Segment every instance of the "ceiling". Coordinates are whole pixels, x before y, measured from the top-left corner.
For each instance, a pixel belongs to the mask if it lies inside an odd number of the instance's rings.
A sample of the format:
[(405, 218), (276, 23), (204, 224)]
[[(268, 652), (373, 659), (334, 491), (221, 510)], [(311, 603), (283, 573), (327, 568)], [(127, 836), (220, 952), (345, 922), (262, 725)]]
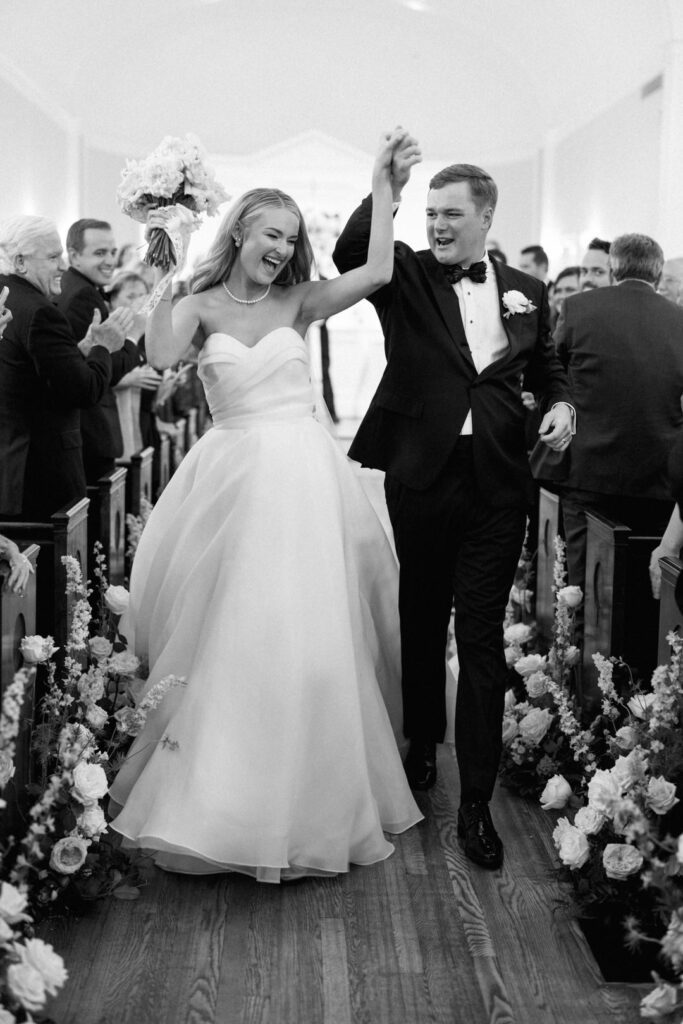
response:
[(4, 0), (2, 7), (2, 74), (15, 75), (78, 123), (88, 143), (129, 156), (142, 155), (167, 134), (196, 133), (210, 153), (248, 154), (312, 129), (321, 131), (359, 149), (372, 152), (380, 129), (401, 122), (420, 138), (425, 156), (438, 160), (503, 161), (536, 152), (548, 131), (582, 123), (661, 73), (671, 33), (670, 10), (679, 0), (320, 0), (59, 0)]

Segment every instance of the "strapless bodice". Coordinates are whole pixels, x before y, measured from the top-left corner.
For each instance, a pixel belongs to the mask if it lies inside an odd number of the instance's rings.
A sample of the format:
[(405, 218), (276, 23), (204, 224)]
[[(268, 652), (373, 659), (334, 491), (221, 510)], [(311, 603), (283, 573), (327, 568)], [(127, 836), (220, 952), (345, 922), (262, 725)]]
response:
[(198, 356), (198, 373), (204, 387), (214, 426), (222, 429), (249, 427), (258, 423), (311, 417), (315, 408), (307, 345), (297, 331), (290, 327), (280, 327), (271, 331), (250, 347), (227, 333), (216, 332), (208, 336)]

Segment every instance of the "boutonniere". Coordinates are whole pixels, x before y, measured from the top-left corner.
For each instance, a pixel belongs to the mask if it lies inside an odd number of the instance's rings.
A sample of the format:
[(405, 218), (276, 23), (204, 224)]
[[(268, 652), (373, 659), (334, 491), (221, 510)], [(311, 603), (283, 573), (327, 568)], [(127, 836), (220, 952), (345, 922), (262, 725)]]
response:
[(513, 315), (519, 313), (530, 313), (536, 310), (537, 307), (522, 293), (516, 290), (512, 290), (505, 292), (502, 296), (502, 301), (507, 311), (503, 314), (504, 318), (508, 318)]

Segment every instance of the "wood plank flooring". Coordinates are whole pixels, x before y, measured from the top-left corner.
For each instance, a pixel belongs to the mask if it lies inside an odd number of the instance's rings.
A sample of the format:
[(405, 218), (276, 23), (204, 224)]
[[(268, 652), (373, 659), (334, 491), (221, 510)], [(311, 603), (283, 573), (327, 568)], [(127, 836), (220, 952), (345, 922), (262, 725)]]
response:
[(456, 836), (458, 785), (453, 749), (446, 744), (439, 750), (439, 782), (432, 792), (419, 797), (427, 820), (395, 840), (396, 853), (384, 863), (330, 879), (310, 879), (281, 886), (261, 885), (238, 875), (197, 877), (175, 876), (150, 868), (148, 885), (137, 902), (102, 901), (91, 916), (77, 921), (48, 923), (41, 934), (64, 956), (71, 979), (48, 1009), (57, 1024), (609, 1024), (637, 1024), (640, 992), (634, 985), (605, 984), (555, 878), (550, 820), (536, 807), (501, 790), (494, 799), (494, 818), (506, 846), (506, 860), (501, 872), (484, 872), (463, 857)]

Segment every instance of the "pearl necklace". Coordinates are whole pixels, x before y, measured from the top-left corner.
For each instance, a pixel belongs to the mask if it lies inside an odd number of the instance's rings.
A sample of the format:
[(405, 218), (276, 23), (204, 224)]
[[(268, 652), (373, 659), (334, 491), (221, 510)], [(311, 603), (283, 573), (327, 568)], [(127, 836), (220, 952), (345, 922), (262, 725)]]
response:
[(254, 299), (243, 299), (236, 296), (228, 289), (227, 284), (223, 280), (222, 285), (229, 297), (239, 304), (244, 304), (248, 305), (255, 304), (263, 300), (269, 293), (271, 286), (269, 283), (264, 293), (260, 296)]

